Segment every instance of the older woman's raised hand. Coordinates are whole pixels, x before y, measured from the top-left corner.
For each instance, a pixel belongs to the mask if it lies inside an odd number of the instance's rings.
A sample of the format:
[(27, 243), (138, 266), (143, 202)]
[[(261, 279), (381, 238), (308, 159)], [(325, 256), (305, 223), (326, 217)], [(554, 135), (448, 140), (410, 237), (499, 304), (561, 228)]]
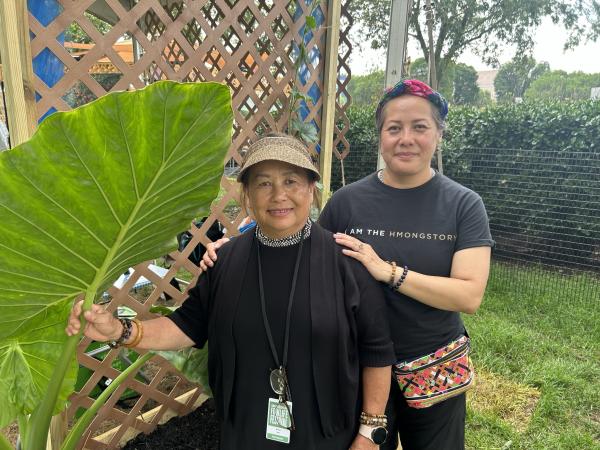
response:
[(385, 261), (380, 258), (370, 245), (344, 233), (336, 233), (333, 235), (337, 244), (347, 247), (342, 250), (344, 254), (352, 257), (362, 263), (372, 276), (377, 280), (383, 282), (389, 282), (391, 271), (390, 265)]
[[(83, 316), (86, 321), (84, 332), (85, 336), (97, 341), (107, 341), (116, 340), (121, 336), (122, 328), (120, 321), (100, 305), (94, 304), (90, 310), (84, 312)], [(80, 318), (82, 309), (83, 301), (77, 301), (73, 307), (69, 316), (68, 323), (65, 331), (67, 335), (72, 336), (78, 334), (81, 328), (81, 323)]]

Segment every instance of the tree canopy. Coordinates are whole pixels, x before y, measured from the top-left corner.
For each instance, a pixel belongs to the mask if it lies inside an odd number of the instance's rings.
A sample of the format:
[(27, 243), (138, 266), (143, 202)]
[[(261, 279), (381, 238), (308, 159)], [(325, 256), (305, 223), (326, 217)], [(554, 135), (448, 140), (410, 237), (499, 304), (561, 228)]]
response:
[(533, 82), (546, 72), (550, 70), (550, 65), (546, 62), (537, 63), (533, 57), (527, 56), (518, 56), (509, 62), (502, 65), (499, 70), (494, 82), (494, 87), (497, 101), (513, 101), (517, 98), (523, 98), (525, 92)]
[(558, 71), (548, 71), (532, 82), (529, 88), (525, 92), (523, 97), (527, 100), (547, 99), (550, 100), (581, 100), (590, 99), (592, 87), (600, 87), (600, 73), (590, 74), (579, 72), (568, 73), (564, 71), (556, 70)]
[[(69, 26), (65, 31), (65, 40), (71, 42), (80, 43), (84, 43), (88, 44), (93, 42), (92, 41), (88, 34), (85, 32), (77, 22), (72, 22)], [(103, 34), (106, 34), (112, 27), (111, 25), (101, 19), (98, 18), (91, 14), (86, 11), (84, 15), (92, 24), (95, 28)]]
[(356, 75), (352, 76), (348, 85), (348, 91), (352, 99), (352, 103), (356, 105), (371, 105), (377, 103), (383, 92), (385, 80), (385, 74), (383, 70), (378, 70), (366, 75)]
[[(479, 105), (492, 100), (477, 86), (477, 73), (473, 67), (461, 63), (457, 64), (453, 63), (438, 89), (450, 103), (465, 105)], [(352, 98), (352, 104), (358, 106), (367, 106), (376, 104), (381, 96), (384, 86), (385, 75), (383, 69), (366, 75), (356, 75), (352, 77), (348, 86), (348, 90)], [(423, 58), (419, 58), (410, 65), (410, 77), (427, 81), (427, 64)]]
[[(481, 105), (491, 101), (491, 97), (479, 88), (477, 81), (477, 72), (473, 67), (466, 64), (452, 62), (445, 71), (443, 76), (439, 81), (438, 89), (442, 94), (450, 103), (462, 105)], [(410, 77), (419, 79), (426, 82), (427, 81), (428, 69), (427, 63), (424, 58), (418, 58), (410, 65)]]
[[(517, 45), (517, 54), (527, 54), (534, 44), (533, 33), (544, 17), (549, 17), (556, 23), (562, 23), (570, 34), (566, 45), (572, 47), (578, 44), (581, 39), (596, 39), (600, 34), (600, 0), (443, 0), (431, 0), (434, 10), (434, 40), (433, 53), (436, 65), (437, 79), (441, 80), (449, 65), (468, 49), (481, 57), (483, 61), (489, 64), (498, 64), (497, 58), (505, 44)], [(372, 36), (371, 45), (374, 49), (386, 46), (389, 22), (390, 0), (353, 0), (349, 5), (351, 14), (363, 29), (363, 34)], [(417, 40), (424, 58), (428, 60), (430, 51), (427, 41), (427, 29), (425, 23), (425, 15), (422, 11), (425, 4), (425, 0), (413, 0), (409, 28), (410, 37)]]

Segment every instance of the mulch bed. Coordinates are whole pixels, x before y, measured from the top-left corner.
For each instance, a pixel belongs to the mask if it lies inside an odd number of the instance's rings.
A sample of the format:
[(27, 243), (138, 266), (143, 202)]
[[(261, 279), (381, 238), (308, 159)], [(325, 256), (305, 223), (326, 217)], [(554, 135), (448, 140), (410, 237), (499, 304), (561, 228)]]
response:
[(155, 431), (147, 435), (141, 434), (127, 444), (123, 450), (154, 450), (158, 449), (181, 450), (218, 450), (219, 446), (220, 426), (215, 414), (213, 399), (208, 399), (198, 408), (186, 416), (173, 418), (166, 423), (157, 427)]

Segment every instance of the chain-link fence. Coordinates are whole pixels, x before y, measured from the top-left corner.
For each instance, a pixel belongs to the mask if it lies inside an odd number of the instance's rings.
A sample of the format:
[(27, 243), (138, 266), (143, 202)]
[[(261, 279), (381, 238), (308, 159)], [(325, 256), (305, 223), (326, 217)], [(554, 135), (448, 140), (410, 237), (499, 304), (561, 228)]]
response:
[[(458, 154), (444, 156), (444, 174), (480, 194), (487, 208), (492, 233), (496, 243), (492, 276), (501, 277), (507, 288), (518, 289), (537, 283), (539, 292), (555, 296), (568, 306), (570, 298), (586, 299), (591, 307), (596, 308), (600, 295), (600, 151), (591, 148), (588, 152), (567, 152), (562, 149), (529, 149), (465, 148)], [(344, 163), (345, 183), (350, 183), (375, 171), (377, 159), (376, 148), (353, 146)], [(335, 190), (342, 185), (340, 165), (336, 163), (332, 173), (332, 186)]]
[[(494, 253), (495, 261), (502, 262), (493, 273), (515, 288), (543, 280), (540, 290), (551, 292), (568, 303), (568, 299), (575, 297), (589, 300), (592, 307), (597, 307), (600, 293), (600, 152), (596, 149), (574, 153), (559, 149), (522, 149), (466, 148), (458, 158), (443, 167), (446, 175), (479, 193), (486, 204), (493, 236), (497, 243)], [(526, 270), (514, 270), (516, 265)]]
[(349, 154), (342, 160), (335, 159), (332, 161), (331, 184), (332, 192), (347, 184), (354, 182), (375, 171), (377, 166), (378, 153), (376, 147), (362, 146), (356, 146), (351, 144), (351, 148)]

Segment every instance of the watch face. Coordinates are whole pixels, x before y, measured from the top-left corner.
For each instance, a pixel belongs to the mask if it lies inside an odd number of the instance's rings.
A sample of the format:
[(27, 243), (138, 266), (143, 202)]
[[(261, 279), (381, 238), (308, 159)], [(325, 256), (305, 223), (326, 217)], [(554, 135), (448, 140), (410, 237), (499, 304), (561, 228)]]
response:
[(372, 430), (371, 436), (372, 440), (375, 444), (379, 445), (383, 444), (386, 440), (387, 436), (387, 432), (386, 428), (382, 427), (377, 427)]

